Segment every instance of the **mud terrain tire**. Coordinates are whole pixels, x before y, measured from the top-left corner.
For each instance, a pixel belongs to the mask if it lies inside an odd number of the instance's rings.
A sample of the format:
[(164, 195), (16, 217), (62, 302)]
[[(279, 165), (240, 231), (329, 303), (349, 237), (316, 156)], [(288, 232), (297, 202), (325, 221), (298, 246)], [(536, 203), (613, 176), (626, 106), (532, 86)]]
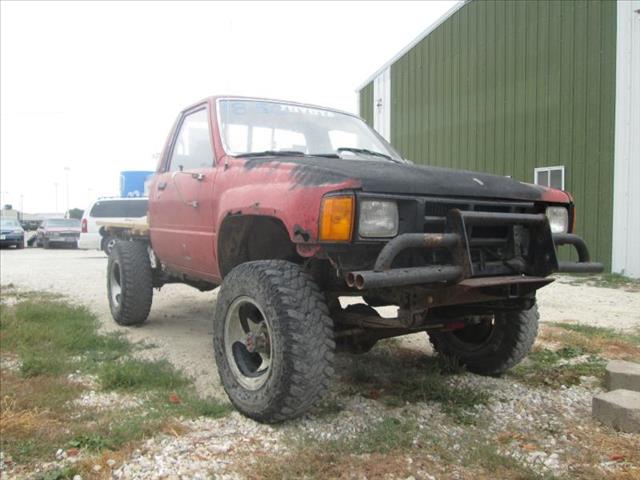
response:
[[(250, 261), (235, 267), (225, 278), (218, 296), (214, 320), (214, 351), (221, 382), (231, 401), (241, 413), (260, 422), (277, 423), (300, 416), (312, 407), (327, 391), (333, 372), (333, 360), (335, 345), (333, 337), (333, 326), (323, 294), (311, 277), (298, 265), (282, 260)], [(241, 337), (249, 328), (249, 321), (268, 332), (267, 342), (262, 341), (263, 353), (268, 359), (255, 360), (256, 351), (248, 340), (236, 339), (229, 333), (240, 322), (243, 331), (235, 330)], [(253, 372), (244, 371), (242, 356), (248, 357), (256, 365)], [(255, 313), (240, 313), (246, 305)]]
[(153, 294), (152, 277), (152, 272), (149, 255), (146, 244), (138, 241), (117, 242), (108, 260), (107, 281), (107, 287), (110, 310), (115, 321), (120, 325), (127, 326), (140, 325), (146, 321), (151, 307)]
[(466, 327), (460, 330), (445, 332), (429, 332), (429, 337), (435, 351), (444, 356), (454, 358), (466, 366), (467, 370), (478, 374), (495, 376), (503, 373), (523, 360), (530, 351), (537, 335), (539, 315), (536, 304), (530, 310), (496, 313), (491, 329), (478, 326)]

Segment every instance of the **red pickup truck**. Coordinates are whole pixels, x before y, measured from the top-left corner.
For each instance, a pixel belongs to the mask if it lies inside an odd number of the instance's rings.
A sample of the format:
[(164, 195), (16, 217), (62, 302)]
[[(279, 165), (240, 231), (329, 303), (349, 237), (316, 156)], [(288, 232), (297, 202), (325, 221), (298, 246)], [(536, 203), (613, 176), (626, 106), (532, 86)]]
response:
[[(367, 352), (379, 339), (425, 331), (438, 354), (455, 357), (474, 373), (496, 375), (515, 365), (528, 354), (537, 333), (536, 291), (553, 280), (547, 277), (554, 272), (600, 272), (603, 265), (591, 262), (585, 242), (573, 233), (576, 214), (570, 194), (490, 174), (413, 165), (357, 116), (332, 109), (289, 102), (239, 97), (211, 97), (184, 110), (172, 129), (150, 186), (148, 220), (143, 226), (111, 225), (108, 230), (119, 238), (108, 262), (108, 295), (114, 319), (121, 325), (143, 324), (150, 310), (153, 288), (180, 281), (204, 291), (220, 286), (213, 320), (215, 357), (223, 386), (235, 406), (244, 414), (263, 422), (278, 422), (303, 414), (325, 393), (332, 375), (334, 351)], [(579, 262), (558, 261), (555, 247), (569, 243), (577, 250)], [(397, 318), (381, 318), (373, 307), (397, 305)], [(360, 296), (363, 302), (342, 309), (339, 297)]]

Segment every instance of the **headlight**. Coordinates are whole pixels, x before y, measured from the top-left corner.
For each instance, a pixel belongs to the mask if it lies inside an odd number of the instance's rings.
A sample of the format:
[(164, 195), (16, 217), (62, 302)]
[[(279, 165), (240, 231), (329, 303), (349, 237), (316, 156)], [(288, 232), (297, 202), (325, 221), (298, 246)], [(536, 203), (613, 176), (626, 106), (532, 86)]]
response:
[(361, 237), (394, 237), (398, 232), (398, 208), (396, 202), (383, 200), (364, 200), (360, 203), (359, 228), (359, 233)]
[(568, 230), (568, 212), (567, 208), (563, 207), (548, 207), (546, 210), (546, 215), (549, 221), (550, 227), (552, 233), (566, 233)]
[(17, 234), (19, 234), (23, 232), (22, 230), (18, 229), (15, 230), (14, 229), (12, 233)]

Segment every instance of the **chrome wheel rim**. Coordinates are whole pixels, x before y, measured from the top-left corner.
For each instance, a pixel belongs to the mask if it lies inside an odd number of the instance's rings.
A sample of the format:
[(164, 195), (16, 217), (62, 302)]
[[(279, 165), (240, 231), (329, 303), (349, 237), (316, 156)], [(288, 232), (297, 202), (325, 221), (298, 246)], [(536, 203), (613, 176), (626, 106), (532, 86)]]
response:
[(273, 350), (272, 334), (270, 325), (261, 307), (252, 299), (246, 296), (242, 296), (235, 299), (230, 306), (225, 317), (224, 336), (224, 344), (226, 359), (235, 378), (242, 387), (249, 390), (257, 390), (265, 384), (270, 375)]
[(121, 298), (122, 291), (121, 282), (121, 278), (119, 265), (116, 261), (112, 265), (111, 272), (109, 277), (110, 293), (112, 303), (115, 307), (119, 307)]

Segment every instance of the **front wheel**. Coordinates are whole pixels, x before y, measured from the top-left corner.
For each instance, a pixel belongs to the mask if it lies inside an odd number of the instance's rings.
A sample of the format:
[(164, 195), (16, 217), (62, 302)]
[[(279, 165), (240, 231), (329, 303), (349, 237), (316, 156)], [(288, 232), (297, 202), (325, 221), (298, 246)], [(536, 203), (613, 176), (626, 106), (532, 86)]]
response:
[(523, 360), (530, 351), (537, 335), (539, 315), (536, 304), (529, 310), (496, 313), (492, 315), (482, 315), (464, 319), (473, 322), (462, 329), (450, 331), (429, 332), (429, 336), (435, 351), (444, 356), (457, 359), (471, 372), (487, 375), (500, 375)]
[(214, 351), (221, 382), (231, 401), (242, 414), (261, 422), (276, 423), (300, 416), (315, 404), (327, 391), (333, 372), (334, 341), (332, 323), (324, 297), (314, 280), (298, 265), (282, 260), (250, 261), (235, 267), (225, 278), (217, 300), (214, 323)]
[(101, 243), (101, 248), (106, 255), (109, 256), (113, 250), (114, 247), (117, 241), (117, 239), (113, 237), (109, 236), (105, 237), (104, 237)]
[(117, 324), (125, 326), (140, 325), (146, 321), (152, 304), (153, 288), (151, 265), (146, 243), (137, 241), (118, 242), (108, 259), (107, 278), (107, 289), (110, 308), (112, 315)]

